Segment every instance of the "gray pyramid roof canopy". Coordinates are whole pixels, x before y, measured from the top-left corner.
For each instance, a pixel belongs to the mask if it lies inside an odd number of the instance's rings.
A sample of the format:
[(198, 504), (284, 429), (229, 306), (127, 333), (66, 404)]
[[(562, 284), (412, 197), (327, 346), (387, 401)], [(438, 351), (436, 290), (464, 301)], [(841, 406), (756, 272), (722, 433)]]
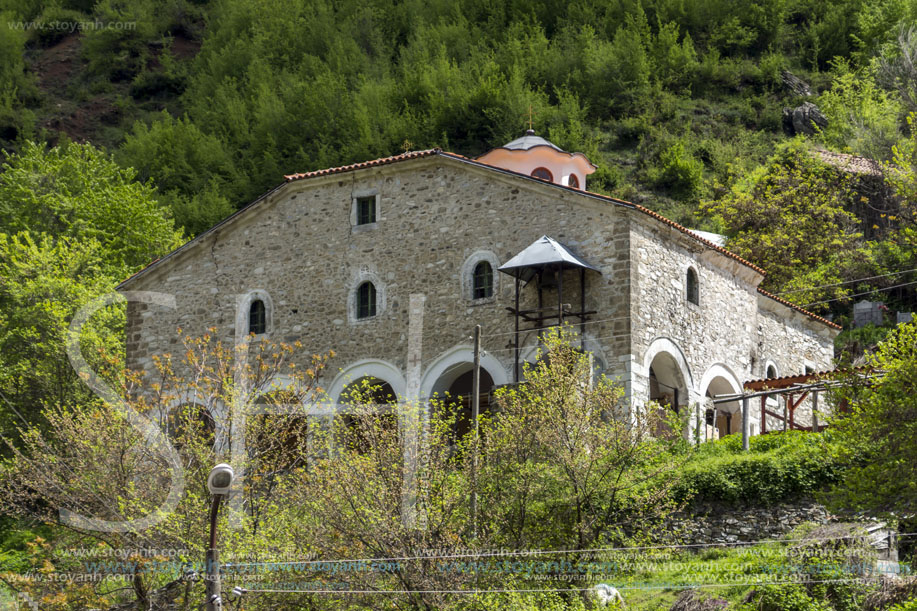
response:
[(528, 150), (540, 146), (547, 146), (559, 151), (564, 152), (560, 148), (540, 136), (536, 136), (534, 130), (529, 129), (524, 136), (516, 139), (498, 148), (513, 150)]
[(555, 268), (559, 265), (562, 269), (583, 268), (601, 273), (598, 269), (573, 253), (565, 246), (552, 238), (544, 235), (512, 258), (497, 270), (527, 282), (538, 272), (548, 267)]

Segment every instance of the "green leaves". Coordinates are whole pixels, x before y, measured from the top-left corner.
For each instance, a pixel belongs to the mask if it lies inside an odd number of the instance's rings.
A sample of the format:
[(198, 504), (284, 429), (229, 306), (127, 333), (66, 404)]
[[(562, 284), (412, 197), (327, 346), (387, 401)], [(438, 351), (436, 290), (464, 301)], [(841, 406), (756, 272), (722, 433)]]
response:
[(832, 492), (836, 504), (849, 507), (892, 512), (896, 514), (912, 513), (917, 507), (917, 474), (913, 471), (917, 460), (917, 405), (914, 400), (917, 390), (917, 323), (901, 324), (880, 344), (876, 353), (867, 357), (867, 366), (881, 375), (876, 379), (867, 382), (854, 372), (848, 377), (846, 386), (835, 394), (837, 400), (844, 400), (850, 411), (838, 413), (833, 424), (842, 443), (842, 458), (851, 466), (842, 484)]
[(837, 481), (840, 468), (836, 460), (831, 458), (831, 448), (821, 436), (803, 432), (789, 432), (752, 438), (751, 452), (742, 452), (737, 436), (730, 436), (722, 440), (699, 446), (686, 463), (681, 474), (683, 478), (676, 486), (676, 496), (681, 499), (709, 502), (773, 504), (813, 495)]
[[(155, 257), (160, 256), (181, 243), (166, 213), (152, 197), (152, 188), (133, 180), (134, 172), (122, 169), (107, 156), (89, 145), (70, 144), (49, 149), (27, 142), (20, 154), (8, 155), (0, 175), (0, 322), (0, 391), (6, 399), (0, 410), (6, 424), (19, 418), (10, 412), (11, 406), (27, 417), (37, 413), (42, 404), (74, 404), (88, 399), (89, 391), (77, 378), (64, 352), (68, 326), (75, 312), (95, 297), (113, 289), (115, 285)], [(122, 353), (123, 313), (119, 308), (109, 308), (96, 315), (84, 329), (81, 346), (90, 363), (101, 366), (106, 358)]]
[(167, 212), (156, 203), (150, 186), (135, 181), (135, 172), (121, 168), (111, 158), (92, 146), (72, 143), (46, 150), (42, 145), (28, 142), (20, 153), (7, 156), (0, 177), (0, 232), (9, 234), (26, 231), (30, 233), (98, 242), (105, 253), (99, 261), (112, 275), (125, 275), (180, 244), (180, 235), (174, 231)]
[[(705, 202), (701, 208), (720, 220), (730, 236), (728, 246), (732, 251), (754, 262), (768, 272), (763, 285), (770, 290), (780, 291), (796, 276), (854, 250), (861, 235), (857, 230), (856, 218), (849, 210), (853, 201), (852, 180), (850, 175), (827, 166), (810, 156), (802, 140), (797, 140), (778, 148), (778, 152), (763, 165), (733, 183), (730, 189), (721, 199)], [(788, 299), (799, 302), (805, 297), (793, 294)]]

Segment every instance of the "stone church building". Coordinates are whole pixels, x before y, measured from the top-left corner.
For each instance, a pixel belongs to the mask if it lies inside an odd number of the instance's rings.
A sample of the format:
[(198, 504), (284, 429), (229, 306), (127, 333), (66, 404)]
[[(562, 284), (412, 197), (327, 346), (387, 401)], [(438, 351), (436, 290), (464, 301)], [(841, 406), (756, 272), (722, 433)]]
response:
[[(534, 360), (541, 329), (567, 322), (592, 356), (596, 371), (620, 381), (635, 406), (651, 400), (691, 410), (692, 418), (707, 420), (706, 437), (740, 431), (739, 404), (719, 405), (716, 413), (703, 398), (740, 391), (745, 381), (830, 369), (838, 326), (759, 289), (763, 271), (713, 242), (639, 205), (587, 191), (587, 180), (595, 168), (582, 153), (567, 153), (529, 130), (524, 136), (475, 159), (438, 150), (421, 151), (340, 167), (286, 176), (286, 181), (243, 209), (120, 284), (119, 291), (157, 291), (175, 296), (175, 309), (133, 302), (128, 305), (127, 350), (129, 367), (151, 369), (153, 355), (178, 349), (177, 327), (196, 336), (213, 326), (227, 344), (250, 334), (284, 342), (302, 341), (305, 355), (335, 351), (321, 383), (333, 402), (345, 398), (347, 386), (368, 378), (402, 401), (421, 400), (443, 393), (467, 397), (471, 387), (473, 328), (482, 324), (482, 400), (486, 406), (491, 389), (523, 377), (522, 362)], [(751, 434), (761, 430), (755, 410), (751, 410)]]

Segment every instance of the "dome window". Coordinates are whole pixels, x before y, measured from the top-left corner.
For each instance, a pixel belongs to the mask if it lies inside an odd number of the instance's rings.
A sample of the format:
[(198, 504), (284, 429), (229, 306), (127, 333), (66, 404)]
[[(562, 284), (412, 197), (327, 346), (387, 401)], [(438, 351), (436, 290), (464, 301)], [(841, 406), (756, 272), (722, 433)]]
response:
[(538, 167), (531, 172), (531, 176), (549, 182), (553, 182), (553, 175), (551, 171), (544, 167)]

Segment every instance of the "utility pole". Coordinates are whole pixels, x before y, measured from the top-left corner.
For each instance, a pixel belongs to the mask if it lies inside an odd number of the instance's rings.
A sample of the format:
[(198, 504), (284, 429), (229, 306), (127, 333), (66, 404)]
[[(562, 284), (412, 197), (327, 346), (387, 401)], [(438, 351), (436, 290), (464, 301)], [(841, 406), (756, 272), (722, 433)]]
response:
[(476, 487), (479, 434), (479, 426), (478, 422), (480, 406), (480, 368), (481, 346), (481, 325), (476, 325), (474, 331), (473, 383), (472, 388), (472, 411), (473, 433), (473, 450), (471, 470), (471, 485), (470, 510), (472, 525), (472, 536), (477, 538), (477, 492)]

